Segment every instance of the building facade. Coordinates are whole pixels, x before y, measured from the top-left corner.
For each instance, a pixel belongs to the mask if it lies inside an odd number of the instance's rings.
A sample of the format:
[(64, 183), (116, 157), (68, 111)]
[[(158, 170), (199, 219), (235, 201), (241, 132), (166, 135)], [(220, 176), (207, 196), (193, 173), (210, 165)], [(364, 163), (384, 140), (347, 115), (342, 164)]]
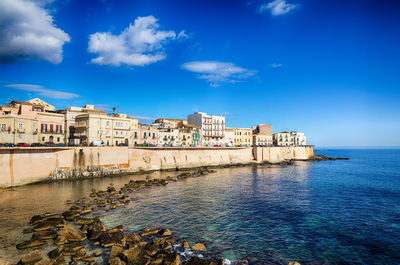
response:
[(167, 129), (158, 129), (158, 143), (157, 145), (161, 147), (165, 146), (172, 147), (177, 147), (179, 144), (179, 130), (177, 129), (171, 129), (165, 128)]
[(188, 116), (188, 124), (193, 124), (198, 126), (201, 130), (202, 134), (203, 146), (220, 146), (224, 144), (223, 139), (225, 135), (225, 117), (216, 115), (209, 115), (203, 112), (196, 112)]
[(232, 147), (235, 146), (235, 132), (234, 128), (225, 128), (225, 135), (223, 141), (224, 141), (224, 145), (228, 147)]
[(84, 145), (98, 145), (115, 146), (123, 144), (126, 145), (132, 145), (131, 138), (133, 132), (138, 130), (138, 120), (129, 117), (125, 114), (118, 114), (116, 113), (108, 115), (105, 111), (97, 110), (87, 110), (87, 113), (81, 114), (75, 117), (75, 137), (79, 138), (79, 144)]
[(306, 138), (304, 134), (296, 131), (289, 132), (287, 131), (277, 133), (273, 134), (273, 139), (274, 145), (279, 146), (305, 146), (306, 144)]
[(273, 138), (272, 129), (272, 125), (268, 125), (260, 124), (256, 126), (253, 126), (252, 128), (253, 138), (253, 142), (252, 140), (254, 146), (272, 146), (273, 144)]
[(188, 124), (188, 121), (184, 119), (177, 119), (161, 118), (157, 118), (154, 123), (160, 124), (160, 127), (163, 128), (170, 128), (174, 129), (178, 128), (180, 124), (184, 125)]
[(159, 136), (158, 135), (159, 131), (158, 131), (156, 126), (145, 124), (139, 124), (138, 126), (138, 130), (134, 132), (133, 137), (134, 145), (145, 146), (157, 146), (158, 144), (158, 140)]
[(247, 146), (245, 147), (251, 146), (253, 141), (252, 136), (252, 129), (250, 128), (233, 128), (234, 130), (234, 138), (235, 146)]

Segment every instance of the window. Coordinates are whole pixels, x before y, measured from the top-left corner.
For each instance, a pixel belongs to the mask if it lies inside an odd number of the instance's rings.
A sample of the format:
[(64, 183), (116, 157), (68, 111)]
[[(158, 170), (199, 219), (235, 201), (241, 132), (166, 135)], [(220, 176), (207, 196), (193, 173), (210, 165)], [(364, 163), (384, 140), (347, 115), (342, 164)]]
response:
[(60, 137), (57, 137), (57, 141), (60, 142)]
[(107, 128), (110, 124), (110, 122), (108, 120), (106, 123)]
[(45, 137), (42, 137), (42, 141), (45, 142)]
[(109, 130), (106, 130), (106, 136), (109, 136)]
[(37, 124), (33, 124), (33, 128), (32, 126), (33, 133), (36, 133), (37, 129)]
[(6, 124), (2, 123), (4, 124), (1, 124), (1, 131), (6, 131)]
[(153, 133), (153, 140), (155, 137), (155, 133)]
[(120, 134), (123, 135), (123, 132), (121, 130)]
[(144, 137), (146, 137), (146, 132), (144, 132)]
[[(134, 132), (134, 137), (136, 140), (137, 136), (137, 132)], [(135, 143), (136, 145), (136, 142)]]
[(23, 129), (23, 123), (19, 123), (18, 126), (18, 131), (22, 131)]

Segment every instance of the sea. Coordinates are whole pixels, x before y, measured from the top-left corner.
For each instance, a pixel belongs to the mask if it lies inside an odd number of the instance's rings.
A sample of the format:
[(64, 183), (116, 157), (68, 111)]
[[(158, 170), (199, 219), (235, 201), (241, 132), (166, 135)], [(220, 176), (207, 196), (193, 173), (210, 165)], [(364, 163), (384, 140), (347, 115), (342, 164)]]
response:
[[(126, 232), (148, 228), (163, 227), (172, 230), (177, 241), (185, 239), (192, 245), (199, 242), (205, 243), (207, 250), (204, 256), (224, 258), (228, 264), (237, 260), (246, 259), (252, 264), (284, 264), (290, 261), (338, 264), (400, 264), (400, 149), (333, 149), (316, 149), (314, 153), (335, 157), (347, 157), (351, 160), (311, 162), (300, 161), (287, 166), (265, 165), (216, 169), (217, 173), (170, 183), (165, 186), (152, 186), (131, 194), (132, 201), (126, 206), (110, 211), (99, 211), (100, 218), (109, 227), (123, 225)], [(88, 195), (92, 188), (105, 189), (111, 182), (116, 187), (121, 187), (132, 179), (161, 178), (178, 174), (174, 172), (155, 172), (150, 174), (37, 184), (20, 187), (0, 192), (0, 258), (14, 258), (27, 252), (15, 249), (15, 244), (28, 237), (21, 233), (32, 215), (49, 211), (61, 211), (67, 209), (66, 200), (75, 200)], [(180, 253), (186, 257), (193, 253)]]

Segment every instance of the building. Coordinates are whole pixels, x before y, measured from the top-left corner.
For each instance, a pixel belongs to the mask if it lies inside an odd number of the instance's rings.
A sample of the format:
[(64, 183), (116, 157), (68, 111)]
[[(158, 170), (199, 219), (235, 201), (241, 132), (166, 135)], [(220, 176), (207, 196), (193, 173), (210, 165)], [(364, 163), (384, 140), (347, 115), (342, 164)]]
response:
[(258, 124), (260, 125), (254, 126), (252, 128), (253, 137), (252, 144), (255, 146), (271, 146), (273, 145), (272, 126), (270, 125)]
[(185, 124), (181, 123), (180, 122), (179, 127), (181, 131), (183, 130), (186, 132), (191, 134), (190, 137), (191, 141), (189, 144), (189, 146), (194, 147), (202, 146), (203, 142), (202, 137), (202, 132), (200, 127), (196, 125), (192, 124)]
[(55, 107), (42, 100), (38, 98), (34, 98), (34, 99), (29, 100), (26, 102), (30, 103), (35, 106), (43, 106), (46, 112), (47, 111), (55, 111), (56, 109)]
[(159, 132), (156, 126), (145, 124), (139, 124), (138, 127), (137, 134), (135, 131), (133, 137), (134, 141), (134, 145), (147, 146), (157, 146), (158, 144), (158, 138), (159, 138), (158, 134)]
[(179, 129), (179, 136), (178, 145), (181, 147), (190, 147), (192, 144), (192, 134), (189, 130), (183, 129)]
[(196, 112), (188, 116), (188, 124), (192, 124), (197, 125), (201, 129), (203, 142), (203, 146), (214, 146), (219, 145), (219, 146), (223, 145), (223, 139), (225, 135), (225, 117), (216, 115), (209, 115), (203, 112)]
[(250, 128), (233, 128), (234, 132), (234, 140), (235, 146), (251, 146), (253, 142), (252, 135), (252, 129)]
[(96, 110), (86, 109), (86, 113), (81, 114), (75, 117), (74, 136), (79, 139), (79, 144), (84, 145), (98, 145), (115, 146), (123, 144), (130, 145), (134, 145), (130, 140), (134, 132), (138, 130), (138, 120), (129, 117), (125, 114), (118, 114), (116, 113), (108, 115), (107, 112), (100, 110)]
[(164, 146), (177, 147), (179, 144), (179, 130), (177, 129), (172, 129), (166, 128), (164, 129), (158, 129), (158, 146)]
[(294, 141), (294, 145), (297, 146), (305, 146), (307, 145), (306, 141), (306, 137), (305, 137), (304, 133), (296, 132), (298, 131), (294, 131), (290, 133), (292, 134)]
[(273, 139), (274, 145), (279, 146), (305, 146), (306, 144), (306, 138), (303, 133), (301, 133), (294, 131), (291, 132), (285, 131), (273, 134)]
[(226, 146), (231, 147), (235, 146), (235, 132), (234, 128), (225, 128), (225, 135), (223, 139), (225, 147)]
[(1, 142), (2, 141), (8, 142), (16, 144), (22, 142), (30, 144), (35, 143), (39, 143), (43, 144), (49, 142), (57, 144), (64, 143), (64, 115), (55, 112), (45, 107), (46, 106), (52, 106), (39, 99), (35, 102), (40, 102), (46, 105), (38, 105), (38, 103), (33, 104), (29, 102), (19, 101), (12, 101), (6, 106), (2, 106), (0, 113), (2, 118), (0, 124), (2, 132)]
[(184, 125), (188, 124), (188, 121), (184, 119), (177, 119), (161, 118), (157, 118), (154, 123), (160, 124), (160, 127), (165, 128), (170, 128), (175, 129), (179, 127), (179, 124), (183, 124)]

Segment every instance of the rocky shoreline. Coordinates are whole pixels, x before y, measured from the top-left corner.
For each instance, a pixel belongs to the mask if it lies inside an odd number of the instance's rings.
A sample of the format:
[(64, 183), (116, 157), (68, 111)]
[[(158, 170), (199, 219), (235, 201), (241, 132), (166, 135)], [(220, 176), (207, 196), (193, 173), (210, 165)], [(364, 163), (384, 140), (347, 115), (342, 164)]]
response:
[[(67, 211), (60, 213), (48, 212), (33, 216), (28, 223), (29, 227), (23, 230), (23, 234), (32, 234), (31, 239), (20, 243), (16, 245), (17, 249), (30, 249), (33, 250), (18, 260), (10, 261), (4, 261), (0, 260), (0, 264), (106, 264), (173, 265), (225, 265), (224, 258), (214, 258), (211, 253), (207, 253), (206, 246), (202, 243), (198, 243), (190, 247), (189, 243), (185, 239), (178, 242), (171, 231), (166, 228), (149, 228), (131, 233), (127, 233), (122, 226), (107, 228), (95, 213), (101, 211), (110, 211), (128, 204), (131, 199), (129, 195), (136, 191), (154, 185), (161, 186), (190, 177), (198, 177), (213, 173), (216, 171), (208, 167), (184, 171), (173, 177), (161, 179), (131, 180), (118, 190), (111, 184), (104, 190), (92, 189), (91, 193), (77, 201), (65, 201), (72, 206)], [(256, 264), (279, 264), (300, 265), (296, 261), (289, 262), (276, 259), (276, 261)], [(336, 160), (341, 158), (331, 158), (324, 156), (314, 156), (310, 161)], [(250, 260), (244, 259), (232, 262), (226, 264), (248, 264)], [(54, 248), (46, 254), (39, 250), (45, 246)], [(284, 161), (278, 165), (289, 165), (295, 161)], [(222, 167), (236, 167), (249, 165), (227, 165)], [(328, 264), (324, 262), (313, 262), (308, 264)], [(183, 254), (188, 251), (191, 253), (190, 257)]]

